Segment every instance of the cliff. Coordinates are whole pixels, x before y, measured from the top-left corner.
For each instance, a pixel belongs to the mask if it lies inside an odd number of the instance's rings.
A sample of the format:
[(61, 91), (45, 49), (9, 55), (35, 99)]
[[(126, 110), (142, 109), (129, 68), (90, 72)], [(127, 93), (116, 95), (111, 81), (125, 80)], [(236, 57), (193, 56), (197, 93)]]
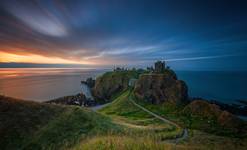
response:
[(187, 85), (182, 81), (177, 79), (176, 75), (172, 70), (166, 69), (164, 72), (160, 73), (155, 73), (145, 74), (141, 75), (139, 79), (137, 80), (135, 85), (134, 92), (135, 96), (139, 99), (147, 101), (153, 104), (158, 104), (166, 102), (177, 104), (187, 103), (188, 96), (188, 92)]
[(126, 70), (122, 71), (116, 71), (108, 72), (104, 74), (96, 79), (95, 85), (93, 89), (93, 96), (97, 99), (101, 101), (106, 101), (104, 102), (110, 101), (111, 98), (116, 94), (128, 88), (129, 80), (132, 78), (137, 78), (139, 75), (138, 71), (132, 70)]

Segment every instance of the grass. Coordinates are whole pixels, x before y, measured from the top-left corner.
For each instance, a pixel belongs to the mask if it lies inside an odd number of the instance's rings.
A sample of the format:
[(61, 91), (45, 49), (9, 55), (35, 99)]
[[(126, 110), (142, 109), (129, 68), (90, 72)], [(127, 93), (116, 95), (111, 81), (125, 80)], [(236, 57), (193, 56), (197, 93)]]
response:
[(99, 111), (103, 114), (111, 117), (114, 122), (114, 123), (122, 125), (130, 129), (132, 133), (135, 133), (137, 137), (139, 133), (141, 135), (139, 136), (147, 135), (158, 140), (163, 140), (176, 137), (176, 136), (182, 132), (181, 128), (178, 128), (172, 125), (166, 123), (156, 118), (132, 104), (132, 102), (128, 100), (130, 94), (130, 90), (127, 90), (115, 100), (112, 103), (112, 104), (100, 110)]
[[(233, 138), (218, 136), (195, 130), (190, 130), (190, 134), (189, 138), (182, 142), (177, 144), (171, 143), (169, 141), (163, 141), (172, 138), (180, 132), (174, 129), (169, 128), (171, 126), (154, 118), (145, 112), (134, 106), (128, 99), (130, 91), (125, 91), (116, 99), (112, 103), (112, 104), (98, 111), (103, 114), (111, 117), (114, 123), (122, 125), (124, 130), (121, 134), (110, 134), (102, 136), (96, 136), (82, 142), (74, 147), (72, 149), (79, 150), (133, 150), (151, 150), (155, 149), (159, 150), (168, 149), (189, 149), (187, 150), (196, 149), (200, 149), (204, 150), (213, 149), (244, 149), (247, 147), (246, 143), (246, 139), (241, 140)], [(175, 118), (174, 110), (180, 108), (175, 108), (171, 106), (167, 108), (161, 108), (163, 113), (170, 113), (171, 116)], [(149, 128), (150, 124), (153, 126)]]
[(174, 149), (175, 146), (171, 144), (163, 143), (158, 142), (149, 138), (135, 138), (127, 136), (101, 136), (103, 137), (98, 137), (91, 140), (87, 142), (86, 143), (75, 147), (74, 150), (162, 150), (167, 149), (165, 150), (170, 150)]
[(176, 128), (176, 127), (169, 124), (163, 122), (155, 118), (151, 115), (145, 112), (134, 105), (128, 99), (131, 90), (126, 90), (109, 105), (98, 111), (106, 116), (109, 116), (115, 124), (122, 126), (123, 132), (117, 134), (115, 133), (109, 134), (102, 136), (96, 136), (84, 141), (84, 140), (79, 144), (72, 149), (79, 150), (83, 149), (94, 150), (99, 149), (106, 150), (110, 149), (115, 150), (124, 149), (122, 150), (128, 149), (132, 150), (133, 149), (137, 150), (154, 149), (163, 149), (165, 148), (170, 149), (174, 148), (174, 145), (163, 142), (166, 139), (174, 139), (177, 135), (181, 133), (181, 130)]
[(62, 107), (56, 107), (52, 105), (43, 104), (18, 100), (2, 96), (0, 96), (0, 136), (1, 134), (0, 143), (0, 147), (4, 149), (6, 148), (11, 149), (15, 149), (16, 147), (20, 147), (27, 137), (31, 135), (34, 132), (43, 126), (45, 126), (49, 121), (55, 119), (60, 113), (64, 112)]
[[(241, 139), (219, 136), (214, 135), (199, 131), (195, 130), (190, 130), (189, 133), (190, 133), (189, 138), (182, 142), (177, 144), (170, 143), (168, 139), (173, 139), (179, 134), (181, 130), (177, 129), (154, 118), (145, 112), (136, 107), (128, 100), (128, 96), (131, 95), (130, 91), (128, 90), (124, 92), (109, 105), (98, 112), (110, 117), (114, 123), (118, 124), (123, 126), (124, 131), (120, 134), (110, 134), (102, 136), (96, 136), (78, 144), (72, 149), (79, 150), (83, 149), (88, 150), (94, 150), (98, 149), (105, 150), (120, 150), (131, 149), (137, 150), (168, 149), (201, 149), (205, 150), (212, 149), (244, 149), (247, 147), (246, 143), (246, 139), (241, 140)], [(180, 108), (166, 103), (166, 107), (156, 107), (153, 105), (145, 105), (148, 109), (153, 111), (166, 117), (169, 116), (173, 121), (177, 121), (184, 125), (182, 120), (178, 120), (182, 118), (175, 118), (180, 114), (175, 112), (182, 108)], [(228, 144), (224, 144), (225, 141)], [(155, 107), (157, 110), (154, 110)]]
[(121, 132), (119, 127), (111, 123), (108, 119), (93, 112), (84, 110), (80, 108), (73, 108), (68, 110), (44, 127), (40, 129), (24, 147), (26, 148), (45, 149), (64, 149), (72, 146), (80, 141), (80, 140), (90, 136), (105, 134), (109, 132)]
[(209, 118), (198, 116), (192, 115), (188, 112), (183, 112), (184, 106), (177, 106), (173, 104), (168, 103), (164, 103), (159, 105), (154, 105), (144, 101), (145, 100), (139, 100), (132, 94), (131, 96), (134, 101), (140, 105), (163, 117), (167, 118), (172, 121), (175, 122), (181, 126), (185, 128), (193, 129), (195, 130), (199, 130), (213, 134), (224, 136), (239, 138), (243, 138), (242, 137), (246, 138), (247, 133), (237, 133), (233, 130), (229, 129), (227, 129), (219, 125), (216, 118)]
[[(0, 99), (0, 145), (1, 149), (33, 149), (37, 150), (42, 149), (60, 149), (83, 150), (151, 150), (155, 149), (159, 150), (168, 149), (201, 149), (205, 150), (212, 149), (246, 149), (247, 145), (247, 140), (213, 135), (211, 134), (191, 129), (189, 138), (182, 142), (177, 144), (171, 143), (168, 139), (172, 139), (180, 133), (181, 129), (175, 127), (169, 124), (163, 122), (155, 118), (132, 104), (127, 98), (131, 95), (130, 90), (126, 90), (119, 95), (112, 103), (98, 112), (92, 112), (91, 110), (79, 107), (47, 104), (23, 101), (1, 96)], [(181, 109), (173, 106), (167, 107), (163, 107), (152, 105), (143, 104), (138, 102), (153, 112), (166, 116), (175, 121), (183, 122), (180, 117), (176, 118), (176, 109)]]
[(123, 76), (129, 78), (138, 78), (140, 74), (141, 73), (135, 70), (126, 70), (122, 71), (111, 71), (107, 72), (101, 76)]
[(142, 119), (153, 118), (152, 116), (145, 112), (135, 106), (129, 101), (127, 100), (130, 93), (130, 91), (128, 90), (124, 92), (113, 101), (111, 105), (109, 105), (104, 108), (98, 111), (100, 112), (107, 115), (116, 116), (120, 116), (133, 120), (138, 119)]
[(120, 93), (125, 90), (128, 89), (129, 80), (133, 78), (138, 78), (140, 74), (141, 73), (136, 70), (124, 70), (120, 71), (113, 71), (107, 72), (97, 78), (96, 81), (94, 89), (94, 96), (96, 97), (96, 101), (99, 103), (105, 103), (114, 100), (119, 94)]
[(83, 109), (79, 107), (54, 105), (23, 101), (5, 97), (1, 97), (0, 102), (0, 122), (1, 120), (0, 128), (0, 132), (1, 136), (0, 141), (0, 145), (1, 149), (66, 149), (74, 145), (82, 140), (82, 139), (97, 135), (104, 135), (108, 133), (121, 133), (121, 127), (117, 125), (112, 123), (110, 119), (97, 113), (91, 111), (87, 109)]
[(191, 129), (189, 138), (183, 143), (181, 145), (185, 146), (183, 147), (188, 147), (193, 146), (199, 148), (197, 149), (210, 150), (245, 150), (247, 146), (247, 139), (241, 139), (215, 135), (200, 131), (196, 130), (192, 130)]

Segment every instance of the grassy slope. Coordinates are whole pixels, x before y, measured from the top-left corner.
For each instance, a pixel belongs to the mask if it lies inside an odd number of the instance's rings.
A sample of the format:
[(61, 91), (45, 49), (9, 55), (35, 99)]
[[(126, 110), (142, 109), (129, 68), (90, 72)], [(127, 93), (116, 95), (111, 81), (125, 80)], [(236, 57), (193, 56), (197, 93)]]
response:
[[(172, 137), (176, 131), (174, 128), (166, 124), (162, 125), (158, 120), (156, 120), (147, 114), (126, 103), (125, 99), (128, 94), (128, 91), (122, 94), (118, 97), (113, 106), (119, 105), (118, 109), (123, 106), (125, 106), (121, 111), (121, 115), (115, 115), (115, 118), (110, 115), (113, 120), (113, 123), (109, 117), (91, 111), (87, 109), (83, 109), (79, 107), (54, 105), (23, 101), (5, 97), (1, 97), (0, 101), (1, 123), (0, 131), (2, 136), (0, 139), (0, 145), (1, 149), (71, 149), (127, 149), (125, 148), (134, 149), (162, 149), (171, 145), (160, 142), (160, 137)], [(123, 112), (129, 110), (128, 114)], [(110, 110), (113, 107), (109, 107)]]
[[(108, 136), (98, 137), (94, 138), (82, 145), (78, 145), (73, 149), (76, 150), (165, 150), (172, 150), (176, 147), (174, 145), (166, 143), (162, 143), (158, 141), (148, 138), (150, 137), (144, 138), (137, 138), (129, 136), (114, 136), (110, 135), (112, 136)], [(184, 149), (184, 146), (177, 146), (176, 149)]]
[(231, 137), (246, 137), (246, 134), (244, 133), (239, 134), (237, 133), (232, 132), (220, 126), (217, 122), (215, 118), (203, 118), (199, 116), (194, 116), (189, 113), (185, 113), (182, 111), (184, 108), (184, 106), (176, 106), (172, 104), (166, 103), (158, 105), (153, 105), (145, 101), (136, 99), (132, 93), (132, 99), (136, 101), (135, 102), (156, 113), (171, 120), (176, 122), (182, 126), (186, 128), (192, 129), (205, 131), (209, 133), (213, 133), (213, 134)]
[[(183, 111), (183, 106), (178, 107), (168, 103), (160, 105), (154, 105), (138, 100), (132, 95), (131, 94), (132, 99), (140, 105), (160, 115), (170, 119), (171, 120), (187, 128), (190, 128), (190, 138), (183, 143), (181, 144), (185, 146), (185, 147), (189, 147), (191, 146), (196, 148), (205, 149), (246, 149), (247, 145), (247, 138), (235, 138), (235, 136), (231, 135), (228, 134), (228, 132), (216, 125), (213, 121), (209, 122), (207, 120), (190, 116), (190, 115), (187, 116), (181, 113), (180, 113), (182, 109)], [(219, 136), (215, 135), (215, 133), (220, 134), (226, 136)], [(206, 128), (208, 133), (204, 133)], [(197, 130), (202, 130), (200, 131)]]
[[(190, 135), (188, 139), (181, 143), (177, 144), (177, 145), (165, 142), (162, 137), (166, 137), (171, 138), (173, 134), (179, 132), (171, 129), (168, 125), (163, 123), (146, 113), (134, 106), (131, 102), (127, 100), (129, 92), (130, 91), (126, 91), (117, 98), (109, 105), (101, 110), (100, 109), (100, 113), (111, 117), (116, 124), (120, 124), (124, 126), (124, 132), (120, 134), (110, 134), (102, 136), (96, 136), (86, 141), (82, 142), (83, 144), (76, 145), (73, 149), (80, 150), (95, 150), (102, 149), (106, 150), (111, 149), (123, 150), (127, 149), (144, 150), (150, 150), (155, 149), (159, 150), (166, 149), (205, 149), (205, 150), (212, 149), (245, 149), (247, 145), (246, 144), (246, 139), (240, 140), (240, 139), (217, 136), (203, 132), (195, 130), (190, 130)], [(176, 119), (176, 115), (171, 113), (176, 109), (180, 109), (169, 106), (161, 112), (168, 113), (170, 118)], [(145, 128), (136, 128), (138, 127), (147, 127)], [(149, 127), (152, 125), (151, 130)], [(166, 130), (169, 128), (170, 130)]]
[(129, 90), (124, 92), (109, 105), (99, 111), (101, 113), (110, 117), (111, 117), (114, 123), (121, 125), (124, 130), (121, 134), (113, 134), (102, 136), (97, 136), (88, 140), (85, 144), (80, 144), (74, 147), (74, 149), (88, 149), (92, 150), (101, 149), (157, 149), (162, 149), (166, 148), (169, 149), (174, 148), (174, 145), (163, 142), (163, 140), (168, 139), (173, 139), (176, 135), (180, 134), (181, 130), (176, 128), (157, 119), (145, 112), (133, 105), (128, 99), (129, 94)]
[(127, 91), (123, 92), (117, 97), (116, 98), (111, 104), (100, 110), (101, 113), (109, 115), (112, 115), (125, 117), (133, 120), (138, 119), (146, 118), (150, 118), (153, 116), (151, 116), (145, 112), (137, 108), (135, 107), (137, 106), (132, 105), (130, 101), (127, 100), (130, 92), (128, 89)]
[(83, 109), (78, 107), (44, 104), (32, 102), (23, 101), (5, 97), (0, 96), (0, 136), (0, 145), (1, 149), (66, 149), (71, 146), (83, 139), (91, 136), (104, 134), (109, 133), (120, 132), (121, 128), (118, 126), (111, 123), (110, 119), (99, 114), (86, 109)]
[(198, 149), (211, 150), (246, 150), (247, 146), (247, 139), (231, 138), (232, 137), (219, 136), (212, 134), (211, 134), (196, 130), (190, 130), (190, 137), (185, 142), (180, 144), (181, 145), (182, 145), (189, 148), (190, 146), (194, 147)]
[(112, 102), (112, 104), (100, 110), (99, 111), (104, 114), (111, 117), (113, 121), (114, 121), (117, 123), (132, 124), (133, 125), (142, 126), (146, 128), (149, 126), (155, 127), (155, 125), (158, 126), (162, 126), (168, 128), (172, 129), (171, 130), (175, 129), (175, 127), (165, 123), (145, 112), (134, 105), (133, 105), (131, 101), (128, 100), (129, 94), (130, 94), (130, 90), (128, 90), (123, 93), (117, 98)]
[[(247, 147), (247, 143), (246, 139), (238, 140), (240, 139), (217, 136), (194, 130), (190, 130), (190, 138), (183, 142), (177, 145), (167, 143), (162, 140), (173, 137), (180, 131), (175, 129), (175, 128), (156, 119), (134, 106), (128, 99), (129, 91), (125, 91), (117, 97), (111, 105), (109, 105), (100, 111), (103, 115), (78, 107), (54, 105), (22, 101), (4, 97), (0, 97), (0, 136), (0, 145), (1, 149), (84, 149), (92, 150), (105, 149), (103, 150), (114, 149), (120, 150), (131, 149), (141, 150), (150, 149), (197, 149), (244, 149)], [(175, 121), (177, 116), (172, 113), (175, 108), (167, 107), (161, 112), (166, 113)], [(150, 107), (149, 109), (155, 109)]]

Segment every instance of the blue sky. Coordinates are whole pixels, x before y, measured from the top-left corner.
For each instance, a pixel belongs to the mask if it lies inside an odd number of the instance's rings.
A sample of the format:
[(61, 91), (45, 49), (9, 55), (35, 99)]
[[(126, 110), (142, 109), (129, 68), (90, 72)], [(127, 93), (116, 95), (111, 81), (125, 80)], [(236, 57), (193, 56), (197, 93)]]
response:
[(80, 0), (38, 0), (34, 1), (30, 0), (26, 1), (22, 0), (2, 0), (0, 3), (0, 13), (1, 17), (0, 28), (0, 59), (0, 67), (13, 66), (22, 66), (20, 64), (35, 63), (34, 67), (50, 64), (67, 64), (80, 65), (84, 67), (110, 67), (115, 65), (126, 66), (146, 66), (151, 64), (157, 60), (166, 60), (171, 67), (178, 70), (247, 70), (247, 3), (243, 0), (211, 0), (204, 1), (196, 0), (164, 0), (160, 1), (156, 0), (121, 0), (102, 0), (96, 1), (90, 0), (86, 1)]

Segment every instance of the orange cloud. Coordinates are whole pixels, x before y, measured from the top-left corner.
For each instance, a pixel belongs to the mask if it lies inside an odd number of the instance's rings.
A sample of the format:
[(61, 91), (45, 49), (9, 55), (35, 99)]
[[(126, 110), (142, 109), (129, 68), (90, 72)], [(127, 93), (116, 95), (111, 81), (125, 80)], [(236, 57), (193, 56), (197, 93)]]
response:
[(33, 63), (50, 64), (93, 64), (87, 61), (83, 61), (79, 60), (80, 61), (70, 60), (66, 59), (57, 57), (51, 57), (43, 56), (35, 54), (26, 54), (28, 55), (17, 54), (2, 52), (0, 50), (0, 62), (4, 62), (5, 63), (9, 62), (22, 63)]

